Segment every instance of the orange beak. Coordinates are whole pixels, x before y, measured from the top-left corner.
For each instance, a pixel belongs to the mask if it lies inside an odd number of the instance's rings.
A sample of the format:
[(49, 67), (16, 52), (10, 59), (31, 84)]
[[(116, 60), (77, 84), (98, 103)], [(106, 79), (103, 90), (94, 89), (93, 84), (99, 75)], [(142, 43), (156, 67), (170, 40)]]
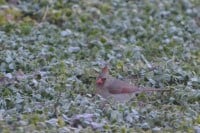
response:
[(103, 84), (103, 80), (100, 78), (96, 80), (96, 84)]

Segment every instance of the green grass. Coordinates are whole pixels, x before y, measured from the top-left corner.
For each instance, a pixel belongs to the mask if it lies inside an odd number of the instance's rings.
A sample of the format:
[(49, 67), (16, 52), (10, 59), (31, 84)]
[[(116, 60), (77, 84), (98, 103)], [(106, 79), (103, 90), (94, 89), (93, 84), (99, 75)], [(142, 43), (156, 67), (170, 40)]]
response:
[[(100, 131), (115, 132), (150, 132), (156, 130), (164, 132), (184, 131), (189, 132), (193, 132), (196, 125), (199, 129), (200, 97), (200, 32), (197, 8), (200, 6), (198, 2), (191, 0), (187, 0), (183, 2), (161, 1), (109, 1), (81, 1), (56, 1), (52, 3), (47, 1), (41, 2), (36, 1), (30, 2), (22, 2), (14, 8), (9, 6), (0, 11), (0, 95), (0, 132), (21, 132), (25, 131), (29, 132), (38, 131), (56, 132), (60, 131), (67, 132), (77, 131), (88, 132)], [(130, 80), (139, 85), (151, 87), (167, 88), (171, 90), (170, 92), (151, 94), (141, 94), (135, 99), (123, 105), (105, 103), (101, 98), (95, 95), (95, 80), (101, 67), (106, 61), (109, 65), (112, 76)], [(149, 71), (149, 64), (156, 68)]]

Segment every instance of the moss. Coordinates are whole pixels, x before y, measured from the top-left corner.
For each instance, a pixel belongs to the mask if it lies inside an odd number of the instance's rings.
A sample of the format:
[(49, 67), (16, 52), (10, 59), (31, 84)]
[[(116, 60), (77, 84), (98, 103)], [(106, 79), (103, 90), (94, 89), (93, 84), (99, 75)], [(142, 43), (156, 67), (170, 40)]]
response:
[(73, 16), (72, 15), (73, 13), (71, 9), (67, 8), (65, 9), (64, 10), (64, 11), (67, 17)]
[(0, 14), (0, 25), (2, 25), (6, 24), (7, 21), (5, 16), (1, 11)]
[(84, 13), (80, 15), (80, 20), (84, 23), (88, 22), (90, 19), (90, 15), (85, 13)]
[(116, 68), (119, 69), (123, 70), (124, 66), (124, 64), (123, 66), (124, 62), (119, 60), (118, 62), (117, 60)]
[(195, 123), (200, 124), (200, 115), (198, 115), (195, 121)]
[(49, 20), (54, 23), (61, 23), (59, 22), (63, 21), (62, 16), (63, 16), (63, 12), (59, 10), (50, 10), (49, 13), (50, 11), (49, 16)]
[(101, 4), (99, 8), (100, 8), (101, 12), (104, 14), (109, 14), (111, 10), (111, 6), (109, 4), (103, 3), (105, 4)]
[(21, 23), (19, 27), (19, 28), (21, 32), (21, 34), (26, 35), (28, 35), (31, 31), (32, 27), (33, 26), (28, 23)]
[(58, 125), (61, 127), (63, 127), (65, 124), (64, 120), (60, 117), (58, 119)]
[(100, 40), (104, 45), (107, 41), (105, 37), (101, 37)]
[(9, 88), (3, 88), (1, 94), (1, 96), (6, 97), (8, 97), (12, 95), (13, 93), (11, 89)]
[(32, 116), (30, 116), (29, 123), (35, 125), (39, 122), (40, 122), (40, 118), (39, 115), (35, 114), (32, 114)]
[(0, 0), (0, 5), (4, 5), (6, 3), (5, 0)]

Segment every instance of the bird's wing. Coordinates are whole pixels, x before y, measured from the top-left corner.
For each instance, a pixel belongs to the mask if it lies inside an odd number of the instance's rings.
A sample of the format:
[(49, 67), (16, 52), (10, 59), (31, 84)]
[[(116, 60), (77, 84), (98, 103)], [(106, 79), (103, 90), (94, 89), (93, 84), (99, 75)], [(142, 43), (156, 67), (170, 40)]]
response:
[(133, 93), (139, 91), (139, 88), (134, 86), (132, 86), (125, 82), (119, 81), (117, 82), (116, 82), (107, 87), (109, 92), (113, 94), (120, 94), (129, 93)]
[(113, 94), (118, 94), (131, 93), (135, 92), (136, 91), (131, 88), (124, 88), (112, 89), (113, 88), (109, 89), (109, 92)]

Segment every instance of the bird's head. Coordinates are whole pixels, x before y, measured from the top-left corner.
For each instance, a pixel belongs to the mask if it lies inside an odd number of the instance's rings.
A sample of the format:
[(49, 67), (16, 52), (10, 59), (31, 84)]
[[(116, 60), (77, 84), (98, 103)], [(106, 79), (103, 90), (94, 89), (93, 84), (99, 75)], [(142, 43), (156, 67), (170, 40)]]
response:
[(99, 75), (96, 80), (96, 85), (99, 86), (103, 86), (106, 81), (108, 77), (108, 73), (109, 75), (108, 71), (108, 67), (106, 65), (103, 69), (102, 67), (102, 71)]

